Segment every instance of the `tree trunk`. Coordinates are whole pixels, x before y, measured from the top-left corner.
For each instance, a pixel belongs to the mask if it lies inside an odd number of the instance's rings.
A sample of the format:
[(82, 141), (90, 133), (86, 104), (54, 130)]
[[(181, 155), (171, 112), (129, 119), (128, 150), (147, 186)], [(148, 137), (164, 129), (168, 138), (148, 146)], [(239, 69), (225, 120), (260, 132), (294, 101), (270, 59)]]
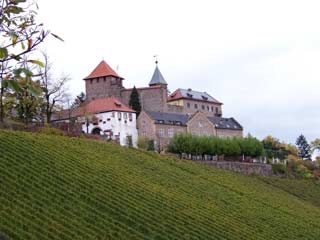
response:
[(5, 88), (1, 87), (0, 94), (0, 123), (3, 123), (4, 119), (4, 112), (3, 99), (4, 89)]

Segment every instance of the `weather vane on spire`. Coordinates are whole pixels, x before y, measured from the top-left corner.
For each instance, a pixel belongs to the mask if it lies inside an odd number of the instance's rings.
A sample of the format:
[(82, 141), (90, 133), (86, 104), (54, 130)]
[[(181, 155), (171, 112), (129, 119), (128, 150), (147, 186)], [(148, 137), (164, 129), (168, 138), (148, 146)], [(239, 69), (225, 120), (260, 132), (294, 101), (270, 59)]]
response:
[(158, 55), (156, 53), (153, 57), (155, 58), (155, 63), (158, 64)]

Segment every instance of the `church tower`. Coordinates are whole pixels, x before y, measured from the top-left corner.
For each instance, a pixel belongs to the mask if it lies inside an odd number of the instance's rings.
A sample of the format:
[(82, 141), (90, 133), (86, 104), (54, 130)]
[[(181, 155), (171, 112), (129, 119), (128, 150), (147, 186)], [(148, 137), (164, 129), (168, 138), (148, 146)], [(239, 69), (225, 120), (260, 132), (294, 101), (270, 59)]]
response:
[(86, 99), (89, 101), (96, 99), (109, 97), (113, 96), (121, 100), (121, 90), (124, 88), (121, 81), (125, 79), (121, 77), (103, 60), (102, 60), (94, 70), (85, 78), (84, 77), (86, 89)]

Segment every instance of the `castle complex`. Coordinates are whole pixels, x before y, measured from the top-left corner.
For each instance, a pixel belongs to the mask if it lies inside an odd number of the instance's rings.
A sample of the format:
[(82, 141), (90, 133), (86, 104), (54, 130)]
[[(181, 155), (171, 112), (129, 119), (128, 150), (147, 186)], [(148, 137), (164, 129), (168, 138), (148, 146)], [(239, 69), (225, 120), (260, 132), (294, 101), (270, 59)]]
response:
[[(222, 103), (217, 100), (205, 92), (201, 92), (190, 89), (178, 89), (168, 96), (167, 82), (165, 80), (158, 67), (158, 62), (156, 62), (156, 66), (152, 77), (147, 87), (136, 88), (138, 92), (142, 111), (137, 120), (138, 136), (156, 141), (155, 144), (158, 150), (163, 150), (175, 133), (188, 133), (202, 135), (207, 135), (225, 137), (242, 137), (243, 133), (243, 127), (233, 118), (222, 118)], [(114, 97), (124, 104), (129, 105), (130, 96), (133, 88), (124, 88), (122, 84), (123, 78), (116, 73), (105, 61), (101, 61), (97, 67), (84, 79), (86, 88), (86, 100), (89, 102), (99, 99)]]
[(118, 142), (122, 145), (126, 145), (130, 141), (133, 146), (137, 146), (138, 138), (139, 137), (154, 141), (154, 145), (158, 151), (162, 151), (176, 133), (189, 133), (199, 135), (203, 135), (223, 137), (242, 137), (243, 133), (243, 127), (233, 118), (228, 118), (222, 117), (222, 103), (214, 98), (206, 92), (195, 91), (191, 89), (177, 89), (172, 94), (168, 95), (167, 83), (160, 71), (157, 63), (152, 77), (149, 83), (149, 86), (136, 88), (137, 89), (141, 106), (141, 113), (136, 120), (136, 113), (128, 107), (133, 88), (125, 88), (121, 82), (125, 79), (118, 75), (105, 61), (101, 61), (98, 65), (88, 76), (84, 78), (86, 91), (86, 101), (84, 105), (76, 109), (72, 110), (72, 114), (68, 116), (61, 111), (53, 121), (57, 122), (68, 121), (70, 117), (76, 118), (78, 123), (82, 124), (82, 132), (87, 133), (105, 135), (105, 136)]

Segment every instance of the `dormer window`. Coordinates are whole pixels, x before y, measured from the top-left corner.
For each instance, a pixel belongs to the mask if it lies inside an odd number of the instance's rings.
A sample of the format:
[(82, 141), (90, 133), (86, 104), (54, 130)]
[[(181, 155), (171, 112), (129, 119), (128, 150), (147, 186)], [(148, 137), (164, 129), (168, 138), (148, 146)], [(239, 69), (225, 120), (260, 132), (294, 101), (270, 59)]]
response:
[(115, 102), (115, 104), (117, 107), (121, 107), (121, 103), (117, 102)]
[(187, 96), (190, 98), (194, 97), (193, 96), (192, 94), (188, 93), (187, 92)]
[(202, 99), (207, 101), (208, 99), (208, 97), (202, 95)]

